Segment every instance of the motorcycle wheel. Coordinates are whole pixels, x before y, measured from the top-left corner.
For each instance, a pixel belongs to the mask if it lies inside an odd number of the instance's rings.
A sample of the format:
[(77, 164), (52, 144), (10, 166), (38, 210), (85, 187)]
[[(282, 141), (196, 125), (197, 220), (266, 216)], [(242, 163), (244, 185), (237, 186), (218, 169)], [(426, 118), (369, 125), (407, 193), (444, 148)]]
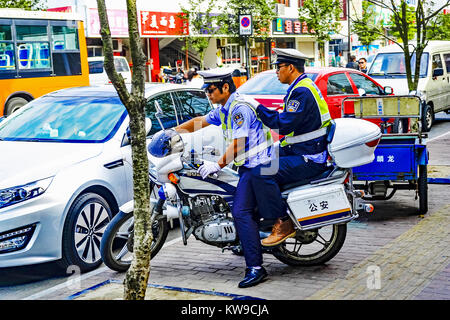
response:
[(343, 245), (346, 237), (347, 224), (336, 224), (333, 225), (311, 230), (303, 231), (297, 231), (295, 238), (289, 238), (277, 247), (273, 249), (272, 253), (277, 259), (286, 264), (293, 266), (312, 266), (322, 264), (333, 258), (339, 251)]
[[(133, 212), (127, 213), (120, 211), (110, 222), (103, 236), (100, 247), (101, 256), (106, 266), (115, 271), (119, 272), (123, 272), (127, 271), (131, 264), (133, 256), (133, 247), (134, 239), (133, 235), (134, 227), (134, 221)], [(166, 240), (169, 230), (169, 225), (165, 216), (159, 215), (154, 220), (152, 225), (153, 239), (151, 246), (151, 259), (159, 252)]]

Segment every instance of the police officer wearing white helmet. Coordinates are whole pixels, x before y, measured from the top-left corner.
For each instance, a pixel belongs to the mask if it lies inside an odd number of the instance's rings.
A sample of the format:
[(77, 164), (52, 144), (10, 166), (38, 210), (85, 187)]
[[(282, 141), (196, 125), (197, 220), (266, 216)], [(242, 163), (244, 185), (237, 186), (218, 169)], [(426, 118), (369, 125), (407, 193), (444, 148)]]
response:
[(277, 165), (271, 164), (271, 167), (278, 168), (275, 172), (268, 174), (263, 172), (264, 165), (253, 168), (252, 183), (258, 186), (257, 201), (259, 213), (265, 219), (272, 219), (276, 221), (269, 236), (262, 240), (262, 244), (269, 247), (279, 245), (289, 237), (293, 237), (296, 233), (293, 223), (287, 214), (286, 204), (281, 197), (280, 186), (318, 176), (328, 170), (327, 161), (327, 129), (331, 123), (331, 119), (327, 104), (320, 91), (314, 83), (304, 72), (304, 65), (307, 57), (299, 51), (294, 49), (282, 49), (274, 48), (277, 58), (275, 63), (279, 82), (290, 85), (284, 98), (283, 111), (280, 113), (260, 105), (256, 109), (257, 115), (266, 126), (285, 136), (280, 140), (279, 155), (274, 161), (278, 161)]
[(269, 131), (257, 117), (255, 110), (258, 105), (253, 102), (248, 102), (245, 97), (236, 92), (236, 88), (232, 78), (231, 71), (225, 70), (217, 71), (198, 71), (204, 80), (204, 88), (211, 102), (221, 106), (210, 111), (207, 115), (194, 118), (174, 128), (179, 132), (191, 132), (211, 124), (222, 127), (223, 133), (228, 146), (222, 158), (217, 162), (205, 161), (198, 171), (203, 179), (208, 179), (209, 175), (218, 172), (232, 162), (237, 166), (240, 178), (234, 195), (232, 211), (237, 232), (243, 249), (246, 265), (245, 276), (238, 286), (242, 288), (253, 286), (261, 282), (267, 277), (267, 273), (262, 264), (263, 260), (258, 225), (260, 218), (255, 212), (256, 203), (255, 194), (251, 184), (251, 169), (262, 164), (270, 163), (272, 155), (272, 139)]

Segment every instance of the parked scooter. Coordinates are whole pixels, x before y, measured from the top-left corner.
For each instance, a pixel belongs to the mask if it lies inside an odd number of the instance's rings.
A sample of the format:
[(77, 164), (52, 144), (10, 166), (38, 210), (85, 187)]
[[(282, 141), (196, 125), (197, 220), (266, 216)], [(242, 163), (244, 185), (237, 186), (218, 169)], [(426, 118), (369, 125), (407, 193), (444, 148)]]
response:
[[(346, 237), (347, 223), (358, 217), (358, 211), (372, 212), (373, 206), (362, 201), (363, 193), (353, 189), (352, 178), (352, 167), (372, 162), (374, 158), (374, 151), (381, 136), (379, 127), (365, 120), (346, 118), (336, 119), (328, 135), (330, 143), (328, 149), (334, 163), (327, 172), (314, 179), (300, 181), (282, 187), (282, 195), (288, 206), (288, 214), (294, 223), (296, 230), (295, 237), (289, 238), (279, 245), (263, 251), (271, 254), (284, 263), (295, 266), (308, 266), (322, 264), (333, 258), (341, 249)], [(184, 154), (185, 145), (181, 136), (174, 129), (166, 129), (155, 134), (148, 147), (150, 164), (149, 173), (152, 191), (158, 189), (151, 203), (151, 215), (153, 238), (151, 249), (151, 257), (155, 256), (163, 246), (169, 230), (168, 220), (178, 217), (183, 244), (187, 245), (187, 240), (192, 234), (197, 240), (222, 249), (236, 249), (239, 245), (239, 239), (231, 213), (233, 197), (239, 178), (238, 173), (229, 167), (225, 167), (218, 173), (204, 179), (196, 172), (203, 160), (194, 152)], [(134, 223), (133, 212), (133, 200), (121, 207), (119, 213), (111, 220), (101, 240), (101, 255), (105, 264), (111, 269), (121, 272), (128, 270), (132, 260)], [(157, 110), (156, 116), (158, 120), (163, 115), (159, 105), (155, 103)], [(353, 127), (351, 131), (344, 129), (349, 126)], [(346, 132), (344, 137), (340, 132)]]

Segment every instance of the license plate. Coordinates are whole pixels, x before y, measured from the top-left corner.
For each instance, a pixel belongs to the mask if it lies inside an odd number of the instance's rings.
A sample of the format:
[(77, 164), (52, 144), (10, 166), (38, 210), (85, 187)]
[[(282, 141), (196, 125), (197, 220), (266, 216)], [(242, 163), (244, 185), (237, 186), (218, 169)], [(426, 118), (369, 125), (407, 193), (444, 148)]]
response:
[(351, 214), (351, 208), (349, 202), (343, 189), (333, 190), (335, 191), (312, 195), (311, 195), (302, 199), (301, 196), (288, 201), (290, 207), (294, 214), (294, 215), (301, 225), (308, 225), (335, 219)]

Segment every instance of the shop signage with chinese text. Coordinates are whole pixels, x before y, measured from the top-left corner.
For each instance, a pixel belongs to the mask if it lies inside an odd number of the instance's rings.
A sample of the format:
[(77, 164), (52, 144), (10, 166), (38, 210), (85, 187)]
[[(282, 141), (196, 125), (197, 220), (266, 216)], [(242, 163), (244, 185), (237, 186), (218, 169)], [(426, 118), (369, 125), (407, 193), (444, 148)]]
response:
[[(128, 37), (128, 21), (127, 10), (113, 9), (108, 9), (107, 11), (109, 26), (110, 26), (111, 36), (116, 38), (119, 37)], [(100, 37), (100, 22), (98, 14), (98, 10), (95, 8), (89, 8), (88, 17), (87, 33), (87, 37)]]
[(306, 22), (301, 23), (298, 19), (282, 18), (277, 18), (273, 20), (273, 26), (272, 30), (274, 35), (286, 35), (305, 34), (309, 34)]
[(183, 13), (165, 12), (160, 12), (140, 11), (141, 25), (141, 35), (144, 36), (148, 35), (151, 36), (176, 36), (189, 35), (189, 31), (187, 19), (182, 19)]

